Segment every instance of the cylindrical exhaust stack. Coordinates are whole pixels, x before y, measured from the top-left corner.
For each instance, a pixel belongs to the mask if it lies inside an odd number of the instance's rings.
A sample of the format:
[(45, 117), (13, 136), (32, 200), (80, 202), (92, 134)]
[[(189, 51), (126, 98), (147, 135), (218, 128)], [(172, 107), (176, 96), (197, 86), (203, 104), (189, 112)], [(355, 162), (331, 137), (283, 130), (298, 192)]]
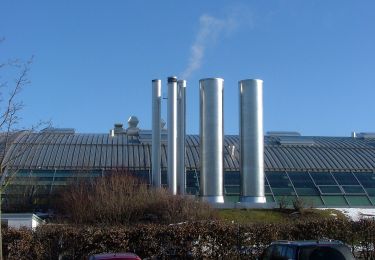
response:
[(168, 127), (167, 125), (168, 133), (168, 153), (167, 151), (168, 156), (167, 161), (168, 159), (168, 171), (167, 169), (168, 177), (168, 184), (170, 192), (175, 195), (177, 194), (177, 133), (177, 77), (168, 77)]
[(185, 193), (186, 182), (185, 165), (185, 149), (186, 127), (186, 80), (178, 80), (177, 84), (178, 86), (178, 120), (177, 118), (178, 124), (178, 161), (177, 159), (178, 165), (178, 173), (177, 184), (178, 188), (177, 189), (179, 194), (184, 195)]
[(161, 160), (161, 80), (155, 78), (152, 82), (152, 183), (154, 187), (161, 188), (161, 164), (160, 166)]
[(264, 155), (263, 120), (263, 81), (258, 79), (241, 80), (239, 83), (240, 115), (240, 164), (241, 186), (241, 192), (240, 203), (265, 203), (266, 201), (264, 194)]
[(200, 162), (201, 166), (200, 179), (200, 193), (204, 201), (215, 203), (224, 203), (223, 190), (223, 94), (224, 80), (220, 78), (209, 78), (200, 80)]

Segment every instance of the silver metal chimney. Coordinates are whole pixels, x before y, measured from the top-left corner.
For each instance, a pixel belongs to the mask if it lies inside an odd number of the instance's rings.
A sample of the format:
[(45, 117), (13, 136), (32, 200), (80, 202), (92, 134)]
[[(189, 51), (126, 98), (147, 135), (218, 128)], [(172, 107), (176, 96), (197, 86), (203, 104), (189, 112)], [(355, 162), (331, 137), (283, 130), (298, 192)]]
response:
[(177, 188), (179, 194), (184, 195), (185, 193), (186, 182), (185, 165), (185, 149), (186, 127), (186, 80), (178, 80), (177, 84), (178, 86), (178, 116), (177, 120), (178, 124), (178, 153), (178, 181), (177, 179), (178, 190)]
[(161, 91), (161, 80), (155, 78), (152, 82), (152, 185), (157, 188), (161, 188), (161, 164), (160, 166), (161, 160), (161, 100), (162, 96)]
[(248, 79), (239, 82), (240, 116), (240, 164), (241, 186), (241, 192), (240, 203), (265, 203), (266, 201), (264, 194), (264, 152), (263, 119), (263, 81), (258, 79)]
[(178, 194), (177, 193), (177, 133), (177, 77), (168, 77), (168, 127), (168, 150), (167, 154), (168, 166), (167, 173), (168, 171), (168, 184), (170, 192), (174, 195)]
[(220, 78), (209, 78), (207, 79), (201, 79), (200, 82), (200, 158), (201, 170), (200, 174), (201, 178), (200, 193), (203, 200), (212, 203), (224, 203), (223, 190), (223, 92), (224, 80)]

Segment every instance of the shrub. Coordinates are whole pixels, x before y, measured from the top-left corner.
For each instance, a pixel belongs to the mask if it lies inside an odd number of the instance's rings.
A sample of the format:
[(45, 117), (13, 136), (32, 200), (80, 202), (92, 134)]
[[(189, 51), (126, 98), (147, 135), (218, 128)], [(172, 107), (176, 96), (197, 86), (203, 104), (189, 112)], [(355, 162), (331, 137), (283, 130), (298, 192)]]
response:
[(298, 197), (294, 199), (292, 203), (293, 204), (293, 208), (300, 213), (302, 213), (302, 212), (305, 207), (305, 201), (301, 198)]
[(105, 177), (99, 177), (88, 182), (77, 182), (60, 193), (57, 211), (62, 215), (67, 216), (67, 221), (78, 224), (123, 224), (146, 223), (152, 222), (161, 223), (171, 223), (214, 218), (214, 212), (209, 205), (193, 199), (184, 197), (171, 195), (167, 190), (150, 187), (138, 179), (128, 174), (112, 174)]
[(278, 205), (280, 210), (282, 210), (286, 209), (288, 205), (288, 201), (286, 197), (284, 196), (283, 196), (279, 198), (278, 201)]

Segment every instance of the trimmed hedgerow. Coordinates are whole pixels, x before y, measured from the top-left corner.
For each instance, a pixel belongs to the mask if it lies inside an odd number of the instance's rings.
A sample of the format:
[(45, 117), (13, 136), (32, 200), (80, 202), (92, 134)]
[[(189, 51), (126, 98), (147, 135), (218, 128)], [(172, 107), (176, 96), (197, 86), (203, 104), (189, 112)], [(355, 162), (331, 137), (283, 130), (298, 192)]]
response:
[(260, 224), (240, 225), (214, 221), (188, 222), (170, 225), (148, 224), (131, 227), (127, 226), (85, 226), (63, 225), (44, 225), (34, 231), (8, 229), (4, 230), (4, 253), (7, 259), (81, 259), (91, 254), (106, 252), (134, 252), (143, 258), (156, 257), (164, 259), (175, 258), (191, 259), (214, 258), (228, 259), (237, 258), (255, 259), (271, 241), (283, 239), (292, 240), (321, 239), (338, 239), (348, 244), (357, 255), (363, 259), (374, 259), (375, 233), (375, 220), (363, 220), (356, 222), (342, 220), (326, 219), (328, 220), (300, 221), (278, 224)]

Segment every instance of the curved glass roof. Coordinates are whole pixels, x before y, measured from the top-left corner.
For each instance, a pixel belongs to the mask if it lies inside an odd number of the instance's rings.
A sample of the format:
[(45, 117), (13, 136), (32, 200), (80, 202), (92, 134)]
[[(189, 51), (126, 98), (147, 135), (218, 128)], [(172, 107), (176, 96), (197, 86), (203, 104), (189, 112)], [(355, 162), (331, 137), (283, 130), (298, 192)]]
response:
[[(108, 169), (129, 168), (143, 170), (149, 169), (151, 165), (151, 142), (143, 138), (121, 134), (112, 137), (107, 134), (88, 134), (56, 132), (46, 132), (34, 133), (20, 132), (16, 136), (5, 155), (3, 165), (20, 169), (80, 169)], [(275, 136), (265, 136), (265, 153), (264, 162), (266, 171), (368, 171), (373, 172), (375, 168), (375, 139), (344, 137), (293, 137), (293, 140), (288, 140)], [(226, 171), (235, 171), (239, 169), (239, 143), (238, 136), (226, 134), (224, 142), (224, 167)], [(199, 135), (188, 135), (186, 139), (186, 166), (189, 171), (199, 169)], [(164, 170), (167, 166), (167, 142), (162, 142), (161, 166)], [(0, 147), (4, 149), (4, 144)]]

